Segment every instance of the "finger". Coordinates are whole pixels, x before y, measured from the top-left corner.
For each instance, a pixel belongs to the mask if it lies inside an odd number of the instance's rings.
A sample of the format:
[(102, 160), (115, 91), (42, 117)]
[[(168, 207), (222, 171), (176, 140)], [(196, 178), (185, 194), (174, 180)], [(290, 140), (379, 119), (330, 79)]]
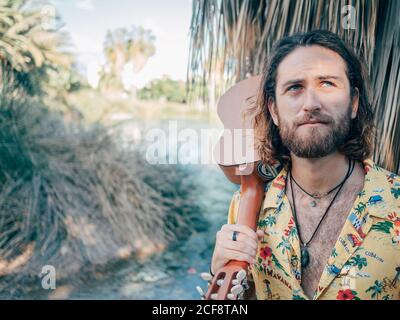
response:
[(227, 263), (230, 260), (236, 260), (248, 262), (249, 264), (253, 264), (256, 260), (255, 261), (256, 256), (255, 251), (250, 251), (247, 249), (242, 249), (242, 247), (240, 247), (234, 244), (226, 244), (226, 246), (220, 251), (223, 251), (224, 261), (225, 259)]
[(245, 225), (235, 224), (225, 224), (221, 229), (221, 231), (226, 232), (230, 232), (231, 236), (233, 231), (237, 231), (239, 232), (238, 237), (240, 236), (240, 232), (241, 233), (245, 234), (257, 242), (258, 240), (257, 236), (255, 231), (249, 227)]
[(235, 242), (232, 238), (232, 232), (230, 231), (225, 231), (221, 232), (220, 236), (217, 240), (217, 244), (224, 244), (228, 242), (229, 242), (234, 245), (241, 244), (238, 246), (243, 246), (243, 250), (247, 248), (251, 248), (252, 250), (256, 251), (258, 246), (258, 240), (254, 242), (254, 239), (243, 233), (238, 233), (238, 234)]
[(239, 224), (229, 224), (231, 225), (227, 225), (226, 230), (223, 230), (229, 232), (232, 236), (232, 232), (235, 231), (239, 232), (238, 237), (244, 234), (252, 239), (257, 242), (258, 240), (257, 235), (255, 231), (249, 227), (245, 225)]
[(246, 253), (243, 253), (235, 250), (231, 250), (227, 249), (225, 253), (225, 256), (228, 261), (231, 260), (244, 261), (250, 264), (252, 264), (256, 262), (255, 258)]
[(235, 244), (235, 245), (239, 244), (243, 246), (243, 248), (250, 248), (253, 250), (257, 250), (258, 246), (258, 240), (254, 242), (254, 239), (249, 237), (245, 234), (241, 233), (238, 234), (235, 242), (232, 238), (232, 234), (229, 232), (223, 232), (220, 237), (217, 241), (217, 245), (222, 244), (228, 243)]
[(226, 241), (226, 242), (222, 244), (222, 248), (226, 249), (231, 250), (237, 251), (241, 253), (246, 254), (254, 258), (256, 257), (257, 253), (257, 247), (253, 244), (255, 243), (244, 242)]

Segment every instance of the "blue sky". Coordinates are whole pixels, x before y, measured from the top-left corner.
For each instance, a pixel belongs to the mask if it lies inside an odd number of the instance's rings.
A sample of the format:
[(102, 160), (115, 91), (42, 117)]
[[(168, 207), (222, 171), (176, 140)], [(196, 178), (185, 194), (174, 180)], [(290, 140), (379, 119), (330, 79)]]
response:
[(64, 30), (70, 33), (71, 39), (73, 45), (72, 49), (78, 56), (79, 61), (89, 78), (93, 78), (100, 64), (104, 63), (103, 50), (103, 44), (107, 30), (136, 25), (141, 25), (152, 30), (156, 37), (156, 54), (151, 57), (140, 73), (132, 76), (131, 82), (140, 87), (152, 79), (166, 74), (175, 79), (185, 80), (187, 67), (189, 47), (189, 31), (192, 5), (191, 0), (102, 0), (50, 0), (60, 15), (65, 25)]

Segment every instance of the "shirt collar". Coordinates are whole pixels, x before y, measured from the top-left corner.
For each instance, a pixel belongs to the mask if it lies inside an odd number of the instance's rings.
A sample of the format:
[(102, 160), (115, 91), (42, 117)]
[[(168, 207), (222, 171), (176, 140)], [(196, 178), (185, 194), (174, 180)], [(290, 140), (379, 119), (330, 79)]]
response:
[[(396, 175), (378, 166), (370, 159), (366, 159), (362, 161), (365, 173), (364, 186), (359, 195), (364, 197), (369, 214), (376, 217), (387, 219), (392, 210), (397, 212), (395, 200), (390, 191), (391, 186), (388, 180)], [(266, 193), (263, 205), (263, 209), (270, 208), (278, 208), (283, 200), (283, 196), (285, 192), (288, 173), (288, 164), (285, 164), (279, 173), (274, 179), (266, 185)]]
[(389, 215), (393, 212), (398, 211), (396, 200), (391, 192), (391, 185), (389, 180), (397, 177), (395, 174), (380, 167), (370, 159), (367, 159), (363, 161), (365, 177), (364, 187), (362, 193), (366, 205), (368, 209), (369, 215), (384, 219), (389, 219)]

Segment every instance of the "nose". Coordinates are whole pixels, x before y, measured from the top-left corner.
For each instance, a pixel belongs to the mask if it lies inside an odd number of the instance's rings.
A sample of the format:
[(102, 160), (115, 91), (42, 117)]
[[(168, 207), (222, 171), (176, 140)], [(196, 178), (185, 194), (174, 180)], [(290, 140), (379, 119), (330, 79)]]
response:
[(304, 112), (308, 112), (312, 113), (316, 111), (320, 111), (321, 109), (321, 105), (320, 101), (317, 96), (316, 92), (311, 88), (308, 88), (305, 93), (304, 96), (303, 108), (302, 108)]

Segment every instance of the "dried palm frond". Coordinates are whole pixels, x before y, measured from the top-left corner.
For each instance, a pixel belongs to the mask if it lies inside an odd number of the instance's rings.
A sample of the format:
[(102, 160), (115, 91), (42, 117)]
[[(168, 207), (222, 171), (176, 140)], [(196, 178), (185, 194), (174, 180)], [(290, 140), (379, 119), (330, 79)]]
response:
[[(378, 131), (374, 160), (388, 169), (400, 173), (400, 120), (398, 116), (400, 105), (399, 94), (400, 80), (399, 71), (400, 29), (398, 16), (400, 12), (400, 2), (393, 0), (378, 0), (374, 1), (364, 0), (265, 0), (261, 1), (253, 0), (194, 0), (191, 23), (191, 37), (188, 79), (191, 89), (202, 84), (204, 99), (213, 106), (214, 102), (228, 86), (249, 76), (261, 73), (262, 69), (274, 43), (281, 38), (294, 33), (320, 29), (329, 30), (338, 34), (365, 60), (372, 83), (373, 103)], [(345, 7), (349, 5), (355, 9), (355, 29), (343, 27), (343, 23), (348, 23), (349, 14)]]

